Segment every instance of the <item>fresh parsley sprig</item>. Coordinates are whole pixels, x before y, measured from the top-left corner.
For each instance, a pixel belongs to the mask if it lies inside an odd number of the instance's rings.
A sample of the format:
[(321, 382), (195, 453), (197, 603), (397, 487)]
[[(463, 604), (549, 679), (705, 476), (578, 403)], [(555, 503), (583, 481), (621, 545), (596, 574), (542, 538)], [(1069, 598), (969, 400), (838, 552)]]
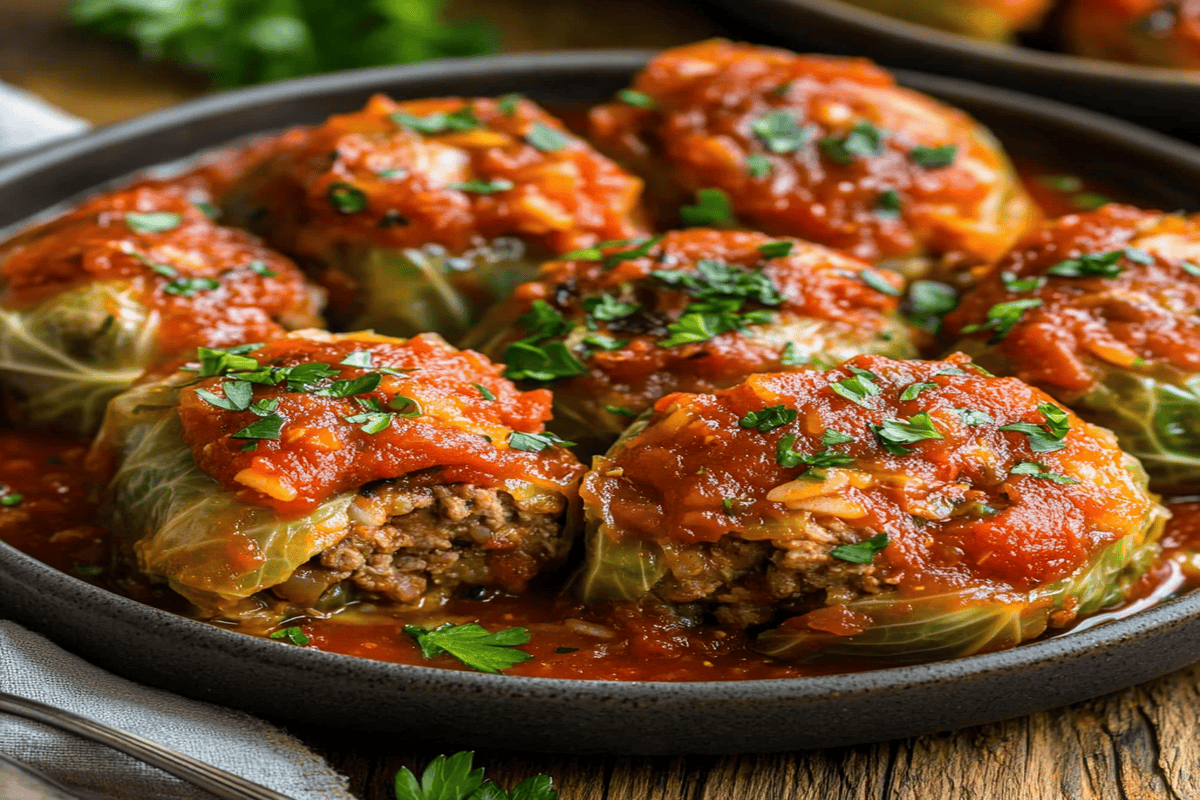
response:
[(1070, 429), (1069, 413), (1052, 403), (1039, 403), (1038, 410), (1045, 420), (1044, 426), (1023, 422), (1001, 426), (999, 430), (1026, 434), (1031, 451), (1042, 453), (1053, 452), (1064, 449), (1066, 445), (1065, 438)]
[(448, 622), (430, 630), (414, 625), (405, 625), (403, 631), (416, 640), (425, 658), (433, 658), (442, 654), (447, 654), (457, 659), (467, 666), (478, 671), (495, 674), (531, 659), (531, 655), (515, 647), (530, 642), (528, 629), (521, 627), (514, 627), (492, 633), (474, 622), (457, 625)]
[(485, 781), (483, 768), (473, 769), (473, 752), (459, 752), (450, 756), (440, 755), (433, 759), (423, 772), (419, 781), (413, 772), (404, 766), (395, 775), (394, 788), (396, 800), (558, 800), (559, 794), (553, 788), (552, 779), (543, 773), (524, 780), (508, 792), (490, 781)]

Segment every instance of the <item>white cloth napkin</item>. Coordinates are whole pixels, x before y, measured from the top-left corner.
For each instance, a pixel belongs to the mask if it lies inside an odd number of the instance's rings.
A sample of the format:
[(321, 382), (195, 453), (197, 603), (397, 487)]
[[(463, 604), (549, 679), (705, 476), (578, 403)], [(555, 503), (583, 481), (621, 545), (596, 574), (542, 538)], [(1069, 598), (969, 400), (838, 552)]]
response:
[(82, 132), (90, 126), (86, 121), (68, 114), (45, 103), (32, 95), (0, 81), (0, 159), (11, 157), (28, 148), (57, 139)]
[[(134, 684), (93, 666), (13, 622), (0, 620), (0, 690), (62, 708), (142, 737), (248, 779), (299, 800), (353, 800), (344, 778), (294, 737), (253, 716)], [(109, 748), (41, 724), (0, 714), (0, 750), (71, 786), (78, 787), (107, 800), (213, 800), (211, 795)], [(0, 159), (29, 147), (86, 130), (88, 124), (0, 81)]]
[[(133, 683), (91, 665), (11, 621), (0, 621), (0, 690), (58, 707), (150, 740), (300, 800), (353, 800), (344, 780), (326, 762), (289, 734), (248, 714), (197, 701)], [(78, 787), (108, 800), (212, 800), (212, 795), (101, 745), (35, 722), (0, 714), (0, 750), (71, 786)]]

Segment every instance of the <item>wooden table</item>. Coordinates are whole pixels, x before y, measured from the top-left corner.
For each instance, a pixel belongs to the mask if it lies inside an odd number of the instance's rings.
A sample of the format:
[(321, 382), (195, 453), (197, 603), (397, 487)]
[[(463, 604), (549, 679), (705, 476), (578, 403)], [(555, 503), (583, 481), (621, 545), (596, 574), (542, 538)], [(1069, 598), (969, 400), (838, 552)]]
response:
[[(786, 754), (657, 758), (537, 756), (497, 752), (477, 752), (476, 764), (505, 787), (540, 771), (551, 775), (565, 800), (1126, 800), (1183, 800), (1200, 797), (1200, 689), (1200, 668), (1190, 668), (1145, 685), (1065, 709), (961, 731), (863, 746)], [(61, 20), (62, 3), (45, 0), (0, 0), (0, 78), (24, 87), (93, 122), (104, 123), (161, 108), (203, 91), (202, 80), (169, 67), (141, 64), (126, 50), (71, 31)], [(694, 40), (717, 33), (716, 26), (689, 3), (664, 0), (458, 0), (450, 7), (454, 16), (485, 16), (504, 32), (506, 51), (572, 47), (662, 47)], [(295, 731), (351, 779), (352, 790), (364, 800), (391, 800), (393, 775), (403, 765), (418, 771), (437, 753), (392, 736), (366, 735), (349, 740), (342, 734), (300, 729)]]

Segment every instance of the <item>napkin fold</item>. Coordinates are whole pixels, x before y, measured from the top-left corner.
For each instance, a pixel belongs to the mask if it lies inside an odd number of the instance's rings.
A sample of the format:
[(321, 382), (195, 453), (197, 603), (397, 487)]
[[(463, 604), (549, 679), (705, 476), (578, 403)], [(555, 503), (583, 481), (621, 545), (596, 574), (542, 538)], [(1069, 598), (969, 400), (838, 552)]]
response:
[[(288, 733), (250, 715), (138, 685), (97, 668), (11, 621), (0, 621), (0, 690), (49, 704), (142, 737), (268, 787), (297, 800), (354, 800), (342, 778), (321, 758)], [(212, 800), (212, 795), (107, 747), (42, 724), (0, 713), (0, 752), (30, 764), (47, 775), (106, 800)], [(48, 105), (29, 94), (0, 82), (0, 161), (39, 144), (87, 130), (89, 124)]]
[(22, 151), (61, 138), (81, 133), (90, 127), (86, 121), (55, 108), (29, 93), (0, 82), (0, 161), (17, 155)]
[[(150, 740), (300, 800), (353, 800), (342, 776), (290, 734), (247, 714), (145, 687), (106, 672), (65, 651), (43, 637), (9, 621), (0, 621), (0, 690), (52, 705)], [(27, 763), (62, 782), (108, 800), (212, 800), (212, 795), (107, 747), (42, 724), (0, 713), (0, 751)]]

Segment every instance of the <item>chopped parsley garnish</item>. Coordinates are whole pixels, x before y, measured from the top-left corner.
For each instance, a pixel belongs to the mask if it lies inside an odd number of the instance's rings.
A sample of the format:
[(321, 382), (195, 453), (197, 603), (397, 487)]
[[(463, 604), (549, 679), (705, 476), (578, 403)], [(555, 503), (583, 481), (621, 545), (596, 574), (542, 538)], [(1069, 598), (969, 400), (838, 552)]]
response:
[(370, 373), (348, 380), (337, 380), (327, 387), (312, 391), (312, 395), (328, 397), (342, 398), (369, 393), (377, 388), (382, 378), (380, 373)]
[(1046, 274), (1061, 277), (1092, 277), (1115, 278), (1123, 271), (1118, 262), (1126, 254), (1126, 250), (1115, 250), (1106, 253), (1082, 255), (1076, 258), (1067, 259), (1055, 264), (1046, 270)]
[(586, 365), (570, 352), (562, 341), (553, 341), (540, 344), (527, 340), (510, 343), (506, 348), (503, 358), (506, 365), (505, 377), (514, 380), (552, 381), (561, 378), (582, 375), (587, 371)]
[(770, 175), (773, 169), (773, 165), (769, 158), (761, 154), (754, 154), (747, 156), (745, 163), (747, 174), (754, 178), (762, 178)]
[(758, 246), (757, 249), (765, 258), (780, 258), (789, 256), (795, 246), (794, 242), (783, 240), (770, 242)]
[(1124, 257), (1136, 263), (1144, 265), (1152, 265), (1155, 261), (1155, 257), (1151, 254), (1138, 248), (1132, 247), (1126, 247), (1123, 251)]
[(1034, 462), (1020, 462), (1010, 470), (1010, 474), (1021, 475), (1036, 478), (1049, 480), (1057, 484), (1066, 485), (1079, 484), (1078, 480), (1050, 471), (1042, 464)]
[[(75, 574), (81, 577), (95, 577), (104, 573), (104, 567), (97, 565), (76, 565), (71, 569)], [(3, 504), (3, 500), (0, 498), (0, 504)]]
[(177, 228), (182, 223), (183, 218), (180, 214), (168, 212), (127, 212), (124, 216), (127, 226), (136, 233), (145, 234), (163, 233)]
[(423, 409), (419, 402), (415, 399), (407, 396), (397, 394), (388, 400), (387, 407), (394, 412), (396, 416), (407, 418), (414, 418), (418, 417), (423, 413)]
[(553, 446), (572, 447), (575, 443), (564, 440), (549, 431), (542, 433), (526, 433), (514, 431), (510, 435), (508, 444), (511, 449), (528, 452), (539, 452)]
[(921, 146), (913, 148), (909, 154), (910, 158), (921, 167), (928, 169), (935, 169), (949, 166), (955, 162), (958, 149), (957, 145), (945, 145), (937, 147), (927, 147)]
[(476, 622), (459, 625), (446, 623), (430, 631), (414, 625), (405, 625), (403, 629), (406, 634), (415, 638), (425, 658), (431, 658), (444, 653), (457, 659), (467, 666), (478, 671), (494, 674), (531, 659), (528, 653), (515, 649), (516, 645), (525, 644), (530, 641), (528, 630), (521, 627), (513, 627), (491, 634)]
[(883, 131), (869, 122), (861, 121), (844, 137), (828, 137), (820, 141), (821, 149), (831, 161), (841, 165), (849, 165), (859, 158), (868, 158), (881, 155), (883, 151)]
[(998, 430), (1022, 433), (1027, 436), (1031, 450), (1041, 453), (1058, 451), (1066, 447), (1065, 438), (1070, 429), (1069, 413), (1054, 404), (1049, 402), (1038, 404), (1038, 410), (1045, 419), (1045, 425), (1037, 425), (1023, 422), (1002, 426)]
[(871, 288), (888, 296), (898, 297), (902, 294), (901, 290), (893, 285), (877, 272), (870, 269), (864, 269), (859, 271), (858, 276), (863, 282)]
[(227, 381), (222, 383), (221, 388), (225, 397), (220, 397), (207, 390), (197, 389), (196, 393), (199, 397), (212, 406), (226, 410), (238, 412), (248, 410), (251, 404), (253, 395), (253, 384), (245, 381)]
[(699, 259), (694, 272), (682, 270), (654, 270), (649, 274), (654, 278), (673, 287), (678, 288), (701, 301), (716, 301), (729, 299), (752, 300), (764, 305), (775, 306), (782, 304), (785, 299), (771, 279), (761, 271), (728, 264), (712, 259)]
[[(197, 351), (197, 358), (200, 363), (199, 378), (210, 377), (226, 373), (232, 370), (253, 370), (259, 367), (257, 359), (244, 356), (233, 348), (223, 349), (214, 349), (199, 347)], [(242, 352), (247, 352), (260, 346), (252, 345)]]
[(792, 422), (797, 418), (797, 411), (784, 405), (767, 406), (759, 411), (749, 412), (738, 421), (739, 426), (743, 428), (756, 428), (760, 432), (765, 433)]
[(894, 455), (903, 455), (911, 452), (905, 445), (927, 440), (940, 440), (944, 438), (927, 412), (920, 412), (907, 420), (895, 419), (884, 420), (880, 425), (870, 425), (880, 444), (886, 451)]
[(1200, 266), (1190, 261), (1182, 261), (1181, 266), (1185, 273), (1194, 277), (1200, 277)]
[[(559, 794), (553, 788), (552, 779), (544, 774), (536, 775), (521, 782), (509, 792), (483, 778), (484, 769), (472, 769), (473, 752), (460, 752), (448, 757), (439, 754), (425, 769), (420, 780), (407, 768), (401, 768), (395, 776), (394, 787), (396, 800), (558, 800)], [(574, 652), (580, 648), (557, 648), (555, 652)]]
[(811, 455), (798, 452), (792, 447), (796, 440), (794, 435), (785, 435), (778, 441), (776, 449), (776, 463), (786, 468), (793, 468), (803, 465), (818, 468), (824, 468), (847, 465), (854, 462), (855, 458), (849, 454), (836, 452), (826, 446), (820, 451)]
[(515, 184), (511, 181), (506, 179), (501, 178), (490, 181), (474, 180), (463, 182), (457, 182), (449, 184), (448, 188), (468, 193), (488, 194), (506, 191), (513, 189)]
[(1040, 289), (1045, 285), (1047, 279), (1043, 276), (1035, 276), (1027, 278), (1020, 278), (1016, 273), (1009, 271), (1002, 271), (1000, 274), (1000, 279), (1005, 290), (1012, 293), (1022, 293), (1036, 291)]
[(569, 137), (561, 131), (538, 121), (533, 124), (525, 134), (524, 138), (530, 145), (543, 152), (553, 152), (563, 149), (569, 145), (570, 141)]
[(248, 270), (262, 277), (271, 278), (278, 277), (277, 273), (272, 270), (261, 260), (254, 260), (246, 266)]
[(822, 444), (827, 447), (841, 444), (852, 443), (857, 441), (855, 437), (832, 428), (828, 428), (822, 436)]
[(1027, 310), (1043, 305), (1043, 301), (1039, 299), (1029, 299), (1003, 302), (994, 305), (987, 311), (987, 322), (980, 324), (971, 324), (963, 327), (963, 333), (989, 330), (993, 332), (988, 342), (994, 344), (1002, 340), (1020, 320)]
[(387, 168), (377, 173), (378, 177), (387, 180), (402, 177), (408, 174), (408, 170), (404, 168)]
[(361, 426), (360, 430), (370, 435), (378, 434), (392, 425), (394, 414), (383, 409), (374, 398), (364, 398), (354, 397), (355, 403), (365, 410), (355, 415), (347, 416), (343, 418), (347, 423)]
[(838, 395), (864, 408), (870, 408), (867, 398), (878, 395), (881, 391), (875, 382), (879, 378), (866, 370), (848, 367), (854, 373), (853, 377), (844, 379), (831, 384), (829, 388)]
[(1062, 192), (1069, 193), (1081, 191), (1083, 187), (1083, 181), (1079, 177), (1070, 175), (1046, 175), (1038, 177), (1038, 182), (1047, 187)]
[(1102, 194), (1094, 192), (1083, 192), (1072, 197), (1072, 201), (1075, 206), (1083, 210), (1095, 210), (1111, 202), (1110, 198)]
[(883, 191), (877, 196), (873, 211), (876, 216), (888, 219), (895, 219), (901, 216), (903, 209), (903, 203), (901, 198), (897, 191), (893, 189), (888, 189)]
[(611, 247), (626, 246), (632, 244), (643, 242), (645, 240), (631, 239), (625, 240), (612, 240), (601, 242), (591, 247), (584, 248), (566, 253), (558, 257), (562, 260), (600, 261), (603, 257), (602, 250)]
[(467, 105), (453, 112), (436, 112), (424, 117), (419, 117), (404, 111), (394, 112), (388, 116), (397, 124), (427, 135), (448, 132), (465, 132), (480, 127), (480, 123), (470, 106)]
[(953, 409), (965, 425), (975, 427), (990, 424), (994, 424), (995, 421), (993, 417), (985, 412), (974, 409), (962, 407), (957, 407)]
[(812, 128), (799, 125), (797, 116), (794, 112), (782, 109), (769, 112), (758, 118), (752, 125), (752, 131), (771, 152), (782, 154), (796, 151), (812, 136)]
[(0, 495), (0, 506), (7, 507), (13, 507), (20, 504), (24, 498), (24, 493), (14, 492), (7, 486), (2, 486), (3, 491)]
[(604, 408), (608, 413), (629, 418), (635, 418), (639, 416), (639, 414), (632, 410), (612, 405), (605, 405)]
[(242, 429), (232, 434), (230, 438), (241, 439), (262, 440), (267, 439), (274, 440), (279, 439), (282, 426), (285, 418), (277, 414), (270, 414), (259, 419)]
[(779, 359), (781, 365), (788, 366), (803, 366), (809, 363), (809, 358), (805, 356), (795, 342), (787, 342), (782, 349)]
[(601, 350), (610, 351), (618, 350), (624, 347), (628, 344), (628, 340), (622, 340), (599, 334), (592, 334), (587, 336), (582, 340), (584, 344), (597, 348)]
[(523, 326), (530, 337), (543, 338), (555, 336), (567, 331), (569, 327), (560, 312), (555, 309), (543, 300), (535, 300), (532, 305), (530, 311), (518, 318), (518, 323)]
[(599, 320), (610, 321), (627, 317), (640, 309), (639, 304), (619, 301), (611, 295), (604, 294), (584, 300), (582, 304), (585, 310), (595, 318)]
[(193, 201), (193, 205), (195, 206), (211, 220), (216, 220), (221, 217), (222, 213), (221, 209), (211, 203), (203, 201)]
[(471, 385), (476, 389), (485, 401), (495, 401), (497, 396), (487, 387), (478, 383), (472, 383)]
[(727, 225), (734, 223), (734, 216), (731, 202), (728, 196), (723, 190), (716, 188), (701, 188), (696, 193), (697, 204), (680, 207), (680, 218), (685, 227), (701, 227)]
[(654, 99), (644, 93), (631, 89), (623, 89), (617, 92), (617, 98), (622, 102), (636, 107), (648, 109), (655, 109), (658, 105)]
[(509, 93), (498, 98), (498, 110), (506, 116), (511, 116), (515, 113), (520, 102), (524, 99), (524, 95), (517, 93)]
[[(621, 251), (603, 256), (603, 265), (606, 270), (612, 268), (625, 261), (632, 260), (646, 256), (663, 237), (659, 236), (642, 241), (632, 240), (615, 244), (631, 244), (638, 241), (638, 246), (629, 250)], [(597, 247), (603, 247), (603, 243)]]
[(871, 563), (875, 555), (886, 547), (889, 543), (888, 533), (880, 533), (864, 541), (853, 544), (840, 545), (831, 551), (832, 556), (841, 560), (853, 563), (862, 564)]
[(907, 301), (909, 320), (915, 325), (926, 331), (936, 333), (940, 327), (942, 317), (956, 307), (958, 300), (957, 294), (951, 286), (939, 282), (924, 280), (917, 280), (910, 285)]
[(365, 211), (368, 204), (366, 195), (362, 190), (346, 182), (335, 182), (328, 187), (327, 198), (336, 211), (342, 214), (353, 214)]
[(938, 388), (938, 384), (930, 382), (919, 382), (908, 385), (901, 393), (899, 399), (902, 401), (908, 401), (916, 399), (924, 390)]
[(177, 296), (194, 297), (198, 292), (218, 289), (221, 285), (219, 281), (211, 278), (176, 278), (163, 286), (164, 292)]
[(658, 345), (662, 347), (670, 347), (692, 343), (697, 343), (709, 340), (720, 334), (734, 330), (737, 326), (724, 316), (717, 314), (688, 313), (681, 316), (679, 320), (668, 325), (669, 337), (659, 341)]
[(272, 632), (268, 635), (270, 639), (284, 640), (296, 646), (307, 646), (311, 641), (299, 626), (292, 626)]
[(355, 351), (347, 355), (339, 364), (345, 366), (370, 369), (373, 365), (373, 353), (369, 350), (363, 350), (361, 351)]

